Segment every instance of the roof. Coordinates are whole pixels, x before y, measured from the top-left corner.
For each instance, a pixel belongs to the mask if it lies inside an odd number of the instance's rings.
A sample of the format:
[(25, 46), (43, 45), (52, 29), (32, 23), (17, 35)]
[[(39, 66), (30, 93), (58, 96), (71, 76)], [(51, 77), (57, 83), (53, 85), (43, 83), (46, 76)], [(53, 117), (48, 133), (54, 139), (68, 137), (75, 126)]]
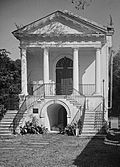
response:
[(95, 22), (74, 14), (70, 12), (66, 11), (56, 11), (42, 18), (35, 21), (12, 32), (15, 37), (19, 39), (27, 35), (27, 36), (32, 34), (33, 35), (37, 34), (37, 35), (41, 36), (42, 35), (51, 35), (51, 34), (55, 36), (55, 35), (64, 34), (71, 34), (71, 35), (75, 34), (80, 36), (80, 35), (84, 36), (82, 35), (105, 35), (105, 34), (110, 32), (112, 35), (113, 31), (113, 28), (109, 28), (101, 25)]

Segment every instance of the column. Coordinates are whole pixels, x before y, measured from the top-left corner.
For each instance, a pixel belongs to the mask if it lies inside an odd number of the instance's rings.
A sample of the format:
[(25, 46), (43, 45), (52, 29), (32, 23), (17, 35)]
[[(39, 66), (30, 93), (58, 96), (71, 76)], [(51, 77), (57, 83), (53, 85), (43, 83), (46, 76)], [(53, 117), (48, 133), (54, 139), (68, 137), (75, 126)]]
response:
[(26, 48), (20, 48), (21, 50), (21, 82), (22, 94), (24, 95), (28, 95), (27, 86), (27, 66), (26, 53)]
[(49, 95), (50, 93), (49, 94), (50, 90), (50, 85), (48, 84), (49, 82), (49, 49), (48, 48), (44, 48), (44, 65), (43, 63), (44, 68), (43, 66), (44, 70), (43, 69), (44, 73), (44, 77), (45, 91), (45, 95)]
[(48, 48), (44, 48), (44, 65), (43, 63), (44, 67), (44, 83), (49, 83), (49, 53)]
[(97, 48), (96, 51), (96, 94), (101, 94), (101, 77), (100, 73), (101, 75), (101, 70), (100, 66), (101, 62), (100, 64), (101, 55), (101, 51), (100, 48)]
[(74, 48), (73, 53), (73, 88), (78, 91), (79, 91), (79, 69), (78, 58), (78, 54), (79, 48)]

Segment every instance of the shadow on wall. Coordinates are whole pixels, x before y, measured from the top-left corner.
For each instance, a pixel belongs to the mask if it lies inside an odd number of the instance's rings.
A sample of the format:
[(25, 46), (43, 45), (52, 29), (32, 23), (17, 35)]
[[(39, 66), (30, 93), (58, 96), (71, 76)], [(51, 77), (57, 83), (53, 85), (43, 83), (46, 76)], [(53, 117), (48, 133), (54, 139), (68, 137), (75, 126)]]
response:
[(120, 164), (120, 148), (119, 146), (109, 145), (104, 144), (104, 139), (102, 138), (97, 139), (96, 136), (92, 138), (82, 152), (74, 160), (73, 165), (76, 165), (78, 167), (118, 167)]

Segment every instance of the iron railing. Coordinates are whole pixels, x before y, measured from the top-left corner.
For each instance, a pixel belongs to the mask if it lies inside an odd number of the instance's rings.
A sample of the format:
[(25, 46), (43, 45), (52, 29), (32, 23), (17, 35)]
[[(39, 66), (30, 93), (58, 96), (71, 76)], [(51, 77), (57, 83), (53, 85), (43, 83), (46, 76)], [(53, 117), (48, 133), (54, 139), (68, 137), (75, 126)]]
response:
[(79, 91), (86, 96), (90, 96), (94, 94), (95, 92), (95, 84), (79, 84)]

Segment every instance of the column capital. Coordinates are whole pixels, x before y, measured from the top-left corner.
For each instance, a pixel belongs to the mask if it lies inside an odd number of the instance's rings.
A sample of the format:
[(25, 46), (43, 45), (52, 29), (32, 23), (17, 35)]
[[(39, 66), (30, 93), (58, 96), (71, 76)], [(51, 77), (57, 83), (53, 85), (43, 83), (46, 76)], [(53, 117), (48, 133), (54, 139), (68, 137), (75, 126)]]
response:
[(96, 53), (101, 54), (101, 48), (96, 48)]
[(47, 46), (44, 45), (40, 47), (43, 49), (49, 50), (49, 48), (51, 47)]
[(20, 44), (19, 49), (22, 50), (20, 49), (26, 50), (27, 49), (27, 45), (23, 44)]
[(71, 48), (74, 50), (79, 50), (79, 47), (75, 46)]

